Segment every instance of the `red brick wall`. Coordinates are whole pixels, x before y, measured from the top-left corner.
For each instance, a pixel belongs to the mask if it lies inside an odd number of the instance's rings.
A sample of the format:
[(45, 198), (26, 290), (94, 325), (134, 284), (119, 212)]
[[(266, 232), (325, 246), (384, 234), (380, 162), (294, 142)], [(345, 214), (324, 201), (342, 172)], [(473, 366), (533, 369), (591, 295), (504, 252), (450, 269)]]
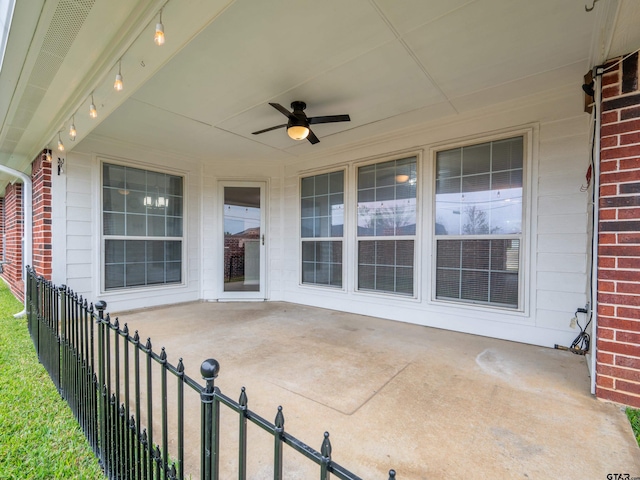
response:
[(52, 272), (51, 269), (52, 252), (51, 235), (52, 221), (51, 202), (51, 163), (46, 161), (43, 154), (32, 163), (33, 203), (33, 262), (32, 266), (38, 274), (50, 280)]
[(5, 258), (6, 263), (3, 268), (3, 277), (7, 282), (13, 294), (17, 297), (22, 300), (24, 291), (24, 284), (22, 280), (22, 247), (23, 225), (22, 190), (23, 186), (21, 183), (8, 184), (5, 191), (4, 206)]
[(3, 259), (4, 245), (5, 222), (4, 213), (4, 197), (0, 197), (0, 260), (5, 260)]
[[(600, 398), (633, 406), (640, 407), (640, 91), (638, 87), (638, 53), (604, 73), (602, 82), (600, 176), (598, 271), (598, 314), (596, 372), (596, 395)], [(614, 65), (617, 60), (608, 62), (607, 66)]]
[[(45, 155), (39, 155), (32, 164), (32, 187), (33, 225), (32, 248), (33, 255), (32, 266), (38, 274), (50, 279), (52, 274), (51, 267), (52, 252), (51, 235), (51, 223), (52, 219), (51, 202), (51, 163), (45, 161)], [(5, 196), (2, 202), (2, 231), (5, 235), (5, 262), (2, 277), (6, 280), (14, 294), (22, 300), (24, 293), (24, 284), (22, 278), (24, 267), (22, 245), (24, 213), (22, 202), (22, 192), (23, 186), (20, 182), (6, 187)]]

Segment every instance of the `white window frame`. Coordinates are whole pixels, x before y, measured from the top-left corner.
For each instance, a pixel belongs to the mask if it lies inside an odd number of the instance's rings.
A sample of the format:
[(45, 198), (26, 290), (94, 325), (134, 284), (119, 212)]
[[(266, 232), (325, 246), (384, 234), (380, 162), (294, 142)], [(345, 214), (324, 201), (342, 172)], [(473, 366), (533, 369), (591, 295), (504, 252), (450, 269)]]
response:
[[(130, 162), (125, 162), (109, 158), (98, 158), (99, 193), (99, 214), (100, 270), (100, 293), (105, 295), (138, 291), (148, 291), (172, 288), (183, 287), (187, 286), (186, 273), (186, 250), (187, 237), (186, 233), (187, 189), (187, 175), (183, 172), (174, 171), (146, 164)], [(151, 172), (176, 176), (182, 178), (182, 236), (166, 236), (162, 237), (114, 235), (104, 235), (104, 164), (138, 169)], [(106, 289), (106, 240), (181, 241), (180, 282), (164, 283), (120, 287)]]
[[(299, 273), (298, 283), (300, 287), (326, 289), (332, 291), (346, 291), (347, 265), (345, 261), (347, 252), (348, 204), (348, 188), (349, 184), (348, 179), (348, 172), (346, 166), (338, 167), (316, 171), (303, 172), (299, 176), (297, 188), (298, 210), (297, 223), (299, 242), (299, 252), (297, 258)], [(337, 173), (342, 171), (343, 177), (343, 225), (342, 236), (338, 237), (326, 236), (328, 237), (302, 237), (302, 183), (303, 179), (328, 174)], [(303, 243), (308, 242), (319, 242), (321, 241), (340, 241), (342, 244), (341, 267), (341, 286), (336, 286), (328, 284), (310, 283), (303, 283)]]
[[(432, 260), (429, 266), (431, 283), (429, 302), (435, 305), (451, 306), (466, 309), (488, 311), (498, 311), (506, 313), (528, 315), (529, 309), (529, 288), (535, 285), (535, 279), (529, 278), (532, 268), (529, 256), (535, 242), (530, 236), (530, 228), (533, 208), (531, 203), (534, 190), (532, 183), (532, 171), (533, 159), (536, 154), (535, 143), (537, 139), (537, 127), (505, 131), (492, 135), (478, 136), (453, 143), (441, 144), (430, 149), (430, 164), (428, 183), (431, 188), (427, 201), (431, 203), (431, 215), (429, 228)], [(521, 234), (514, 236), (520, 239), (518, 273), (518, 307), (514, 308), (492, 304), (452, 299), (436, 298), (437, 254), (437, 240), (435, 232), (436, 214), (436, 179), (437, 154), (443, 151), (503, 140), (522, 136), (523, 142), (522, 220)], [(477, 239), (499, 237), (490, 235), (464, 235), (456, 236), (450, 235), (448, 239)], [(506, 235), (498, 238), (506, 238)]]
[[(421, 262), (420, 248), (421, 242), (420, 236), (422, 219), (421, 210), (421, 189), (423, 184), (421, 170), (422, 156), (420, 151), (410, 150), (412, 151), (400, 152), (392, 155), (388, 155), (353, 164), (353, 179), (351, 183), (353, 190), (349, 198), (353, 198), (353, 204), (352, 215), (354, 219), (353, 224), (352, 253), (353, 251), (353, 290), (355, 294), (368, 296), (385, 297), (399, 300), (420, 301), (420, 287), (421, 273), (419, 269)], [(359, 168), (400, 160), (414, 158), (416, 167), (415, 182), (416, 187), (415, 200), (415, 233), (411, 235), (385, 236), (366, 236), (358, 234), (358, 202), (359, 180)], [(386, 241), (412, 240), (414, 244), (413, 259), (413, 291), (412, 295), (396, 292), (371, 289), (359, 289), (359, 247), (360, 241)]]

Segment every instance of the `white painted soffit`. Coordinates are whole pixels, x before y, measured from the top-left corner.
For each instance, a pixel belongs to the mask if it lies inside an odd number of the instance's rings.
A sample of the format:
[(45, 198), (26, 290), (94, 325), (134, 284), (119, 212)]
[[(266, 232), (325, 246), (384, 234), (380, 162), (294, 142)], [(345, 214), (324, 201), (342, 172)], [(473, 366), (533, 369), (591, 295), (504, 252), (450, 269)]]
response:
[[(26, 170), (39, 151), (47, 146), (55, 147), (59, 131), (68, 151), (119, 106), (228, 5), (233, 0), (195, 0), (189, 3), (189, 8), (181, 8), (181, 2), (161, 0), (59, 0), (46, 2), (39, 15), (29, 8), (30, 15), (24, 14), (24, 23), (37, 21), (21, 64), (15, 65), (20, 73), (11, 95), (0, 136), (0, 162), (17, 169)], [(152, 39), (158, 12), (164, 4), (164, 17), (171, 18), (171, 39), (161, 48), (154, 45)], [(126, 87), (122, 93), (113, 91), (113, 82), (120, 58)], [(89, 119), (88, 110), (92, 91), (99, 113), (98, 119)], [(79, 134), (75, 143), (70, 142), (67, 133), (73, 116)], [(16, 23), (9, 35), (18, 38), (22, 23)], [(22, 7), (30, 2), (19, 2), (18, 6)]]

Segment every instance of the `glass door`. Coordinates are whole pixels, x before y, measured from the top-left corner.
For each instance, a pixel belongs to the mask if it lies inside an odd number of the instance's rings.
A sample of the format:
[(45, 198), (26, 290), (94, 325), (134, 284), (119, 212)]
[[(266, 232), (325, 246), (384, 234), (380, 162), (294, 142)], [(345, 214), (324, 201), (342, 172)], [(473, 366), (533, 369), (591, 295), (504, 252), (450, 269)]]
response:
[(222, 298), (233, 299), (265, 298), (264, 280), (265, 250), (264, 215), (264, 183), (235, 182), (222, 184), (223, 206), (223, 279)]

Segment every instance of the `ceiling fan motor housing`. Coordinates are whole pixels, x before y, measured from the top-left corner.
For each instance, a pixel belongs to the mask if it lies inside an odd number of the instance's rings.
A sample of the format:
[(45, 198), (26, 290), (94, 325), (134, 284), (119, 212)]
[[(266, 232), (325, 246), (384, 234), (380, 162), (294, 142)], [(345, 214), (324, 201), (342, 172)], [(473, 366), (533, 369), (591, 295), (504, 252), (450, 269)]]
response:
[(306, 108), (306, 103), (302, 101), (294, 101), (291, 103), (291, 107), (294, 113), (302, 113)]

